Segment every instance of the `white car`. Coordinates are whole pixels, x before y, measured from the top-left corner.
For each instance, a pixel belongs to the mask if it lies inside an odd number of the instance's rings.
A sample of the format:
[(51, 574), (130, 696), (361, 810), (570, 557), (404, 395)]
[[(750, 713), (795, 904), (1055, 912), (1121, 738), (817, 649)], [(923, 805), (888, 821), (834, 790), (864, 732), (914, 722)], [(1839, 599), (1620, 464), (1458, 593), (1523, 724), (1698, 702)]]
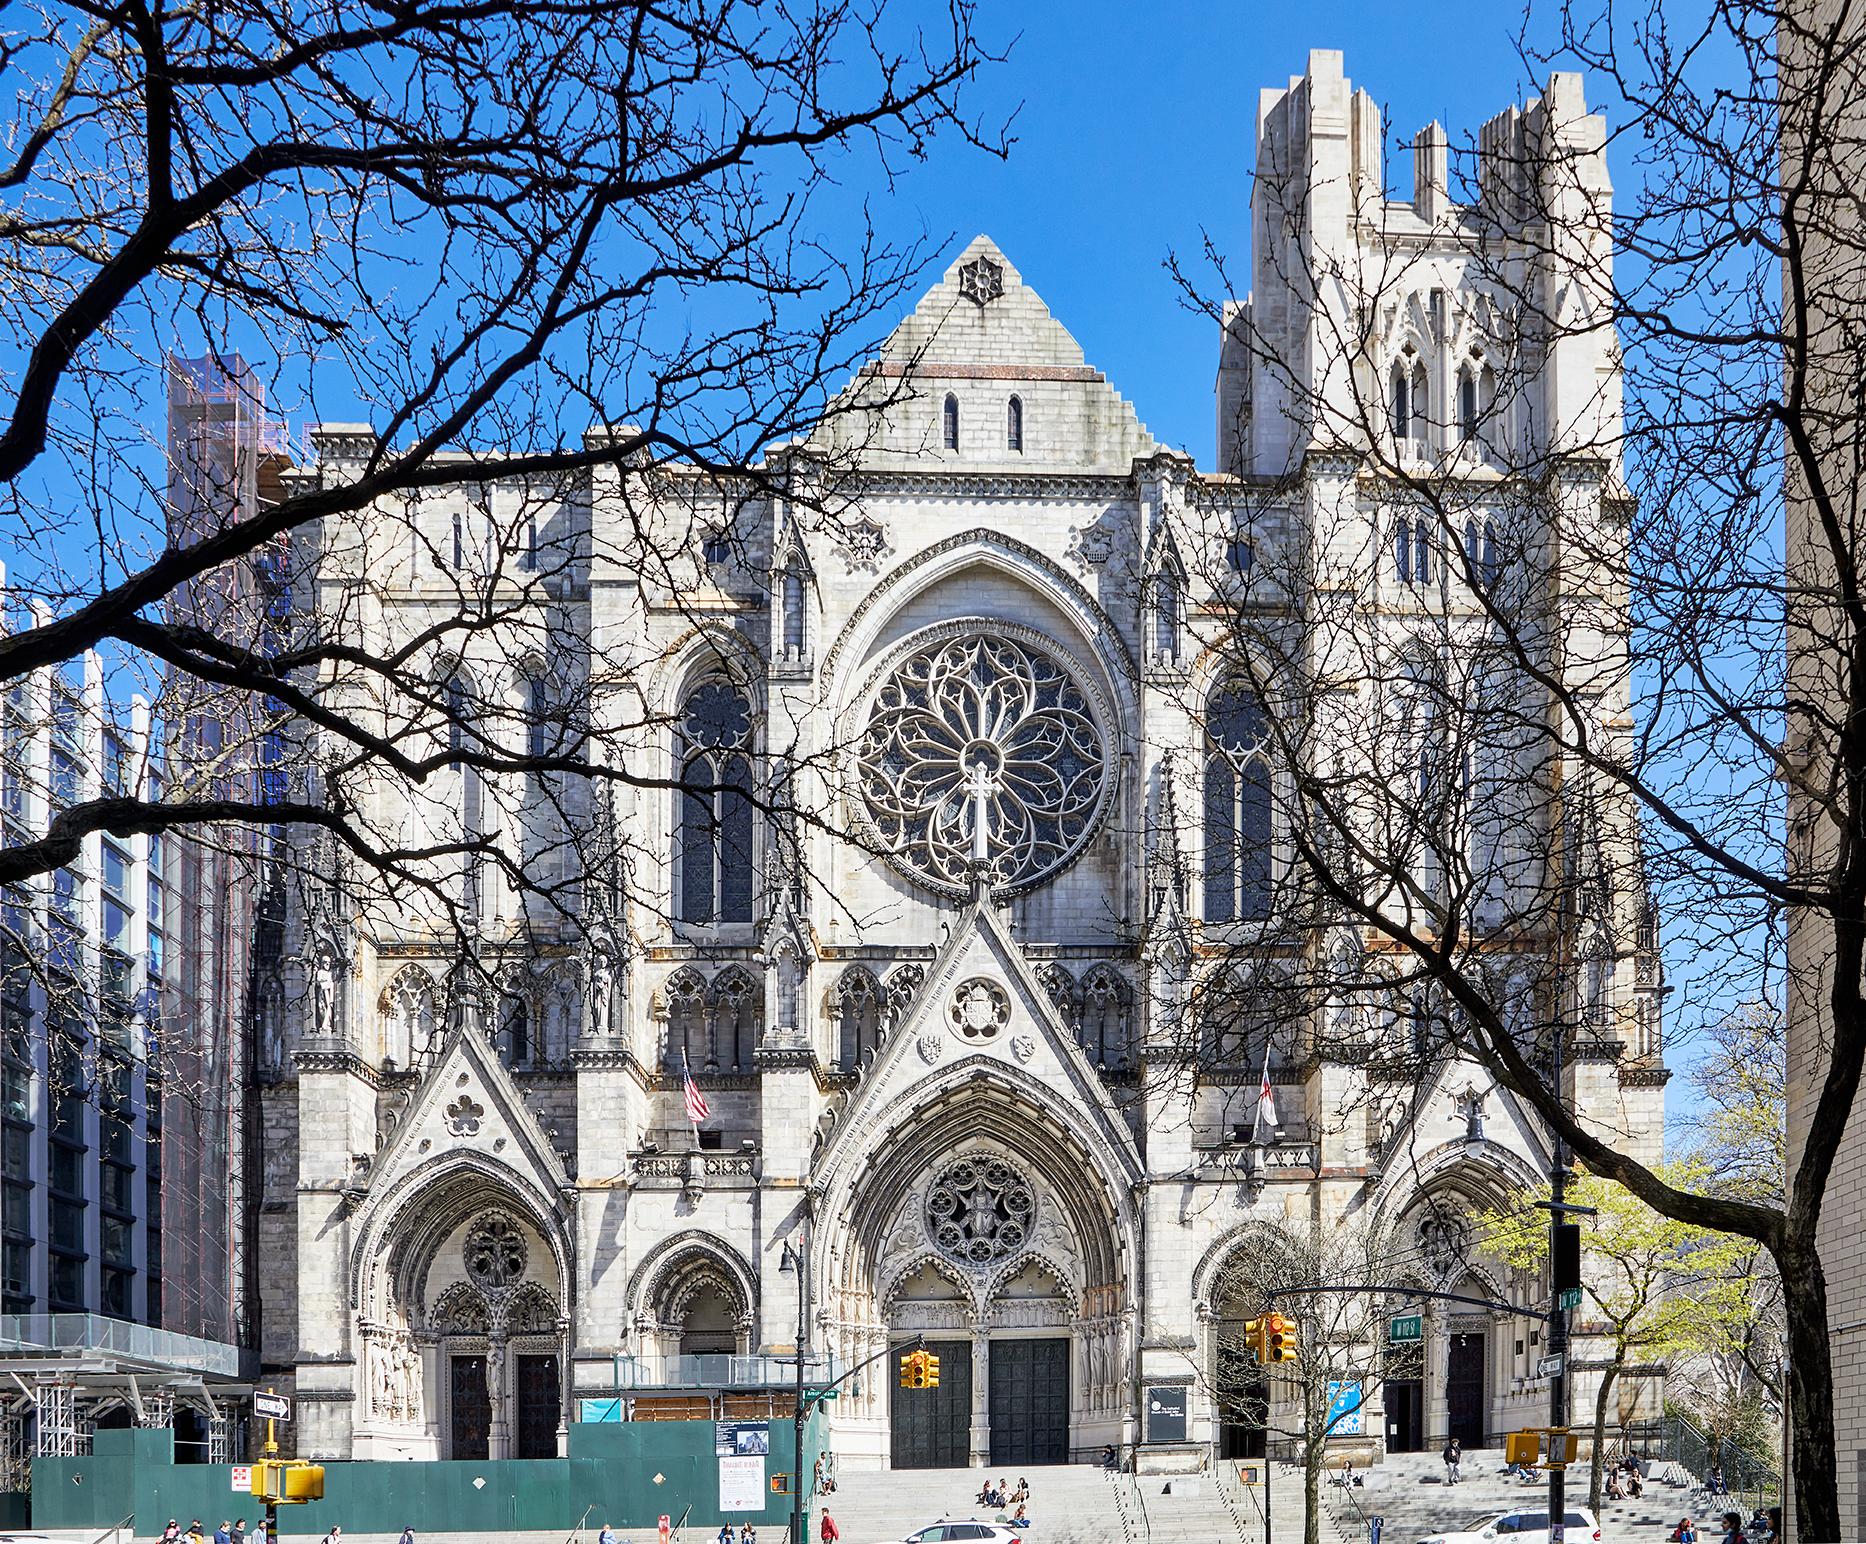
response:
[[(1547, 1507), (1537, 1510), (1520, 1510), (1478, 1519), (1463, 1530), (1432, 1535), (1420, 1540), (1418, 1544), (1496, 1544), (1499, 1540), (1513, 1544), (1549, 1544), (1549, 1515)], [(1601, 1544), (1601, 1531), (1597, 1518), (1586, 1508), (1571, 1508), (1565, 1511), (1565, 1544)]]
[(1024, 1544), (1025, 1536), (1021, 1531), (1002, 1524), (974, 1519), (945, 1519), (906, 1534), (898, 1541), (889, 1544), (1009, 1544)]

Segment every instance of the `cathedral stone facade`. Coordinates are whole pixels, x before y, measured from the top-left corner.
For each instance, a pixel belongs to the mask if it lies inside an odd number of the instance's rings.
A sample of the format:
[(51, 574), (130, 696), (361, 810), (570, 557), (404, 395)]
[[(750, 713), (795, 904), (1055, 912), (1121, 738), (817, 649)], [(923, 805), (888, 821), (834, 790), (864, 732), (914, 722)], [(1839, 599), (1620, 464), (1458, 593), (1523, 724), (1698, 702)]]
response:
[[(1214, 517), (1247, 490), (1275, 489), (1287, 541), (1345, 518), (1382, 534), (1399, 492), (1307, 442), (1287, 383), (1226, 336), (1218, 382), (1221, 471), (1206, 473), (1155, 440), (1001, 251), (983, 236), (964, 248), (814, 438), (772, 451), (772, 485), (742, 498), (680, 467), (430, 497), (318, 536), (298, 603), (380, 657), (458, 609), (482, 553), (521, 532), (515, 604), (458, 650), (434, 686), (546, 732), (538, 703), (573, 681), (622, 778), (503, 789), (462, 759), (418, 785), (381, 783), (365, 816), (406, 843), (490, 830), (531, 868), (562, 880), (544, 907), (483, 865), (429, 890), (310, 884), (295, 903), (290, 966), (262, 991), (264, 1356), (296, 1388), (300, 1450), (329, 1456), (434, 1458), (554, 1454), (584, 1401), (620, 1393), (626, 1413), (722, 1413), (787, 1382), (801, 1314), (819, 1373), (924, 1334), (945, 1364), (938, 1396), (907, 1401), (885, 1361), (843, 1390), (831, 1437), (843, 1465), (1057, 1462), (1119, 1444), (1164, 1467), (1262, 1444), (1263, 1403), (1223, 1396), (1223, 1342), (1244, 1312), (1230, 1266), (1262, 1228), (1375, 1213), (1416, 1244), (1415, 1278), (1523, 1309), (1428, 1308), (1423, 1352), (1368, 1378), (1364, 1442), (1419, 1448), (1455, 1430), (1473, 1444), (1547, 1409), (1536, 1340), (1545, 1284), (1484, 1262), (1469, 1240), (1470, 1214), (1547, 1173), (1543, 1130), (1474, 1064), (1443, 1058), (1398, 1102), (1370, 1091), (1368, 1066), (1217, 1036), (1189, 1068), (1176, 1052), (1175, 1006), (1274, 882), (1281, 854), (1267, 776), (1222, 752), (1223, 669), (1200, 639)], [(1467, 314), (1440, 130), (1422, 134), (1414, 201), (1384, 200), (1377, 113), (1322, 52), (1260, 111), (1259, 155), (1306, 168), (1299, 235), (1259, 189), (1253, 305), (1322, 373), (1290, 263), (1320, 269), (1357, 244), (1404, 254), (1418, 295), (1376, 346), (1430, 377), (1451, 423), (1455, 347), (1440, 310)], [(1655, 1039), (1574, 1066), (1575, 1097), (1658, 1151), (1662, 1076)], [(1520, 403), (1516, 433), (1555, 423), (1566, 393), (1616, 385), (1602, 344), (1564, 339)], [(1598, 161), (1599, 133), (1568, 76), (1495, 122), (1485, 140), (1565, 135)], [(1655, 978), (1627, 948), (1594, 973), (1614, 1024), (1639, 1024)], [(324, 426), (300, 480), (351, 478), (373, 442), (366, 427)], [(495, 985), (460, 985), (461, 918)], [(1280, 1130), (1252, 1132), (1264, 1064), (1274, 1081)], [(1604, 473), (1563, 492), (1594, 517), (1614, 494)], [(695, 1130), (682, 1094), (688, 1071), (711, 1108)], [(612, 873), (570, 872), (608, 840)], [(1524, 239), (1520, 263), (1552, 262), (1548, 242)], [(781, 754), (791, 786), (761, 781)], [(1370, 593), (1368, 626), (1395, 609)]]

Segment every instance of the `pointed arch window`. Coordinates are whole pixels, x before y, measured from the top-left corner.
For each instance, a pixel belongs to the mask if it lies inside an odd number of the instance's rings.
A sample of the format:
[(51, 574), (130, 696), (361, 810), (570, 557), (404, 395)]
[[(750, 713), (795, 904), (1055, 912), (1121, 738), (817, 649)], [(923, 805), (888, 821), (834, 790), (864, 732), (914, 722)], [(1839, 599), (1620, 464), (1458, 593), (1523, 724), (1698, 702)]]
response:
[(382, 1005), (383, 1014), (384, 1057), (402, 1069), (425, 1066), (433, 1057), (441, 1020), (436, 992), (431, 978), (417, 967), (409, 966), (398, 973), (385, 992)]
[(447, 720), (446, 729), (450, 768), (458, 771), (461, 767), (466, 735), (467, 693), (465, 682), (457, 674), (447, 682), (444, 693), (445, 711)]
[(450, 566), (457, 571), (465, 568), (465, 546), (464, 513), (456, 509), (452, 514), (451, 528)]
[(1389, 384), (1389, 411), (1391, 431), (1396, 444), (1403, 448), (1411, 433), (1410, 378), (1403, 361), (1396, 361), (1391, 370)]
[(1466, 521), (1464, 532), (1465, 555), (1468, 573), (1472, 582), (1485, 592), (1493, 588), (1499, 575), (1499, 555), (1494, 521), (1487, 518), (1482, 520), (1472, 517)]
[(531, 1065), (533, 1052), (531, 1007), (525, 996), (518, 991), (507, 991), (501, 999), (496, 1047), (500, 1060), (509, 1068), (524, 1068)]
[(1024, 450), (1024, 411), (1020, 396), (1012, 395), (1007, 403), (1006, 437), (1007, 450), (1020, 453)]
[(1184, 610), (1183, 586), (1179, 575), (1172, 566), (1163, 566), (1155, 576), (1153, 584), (1154, 608), (1155, 653), (1160, 660), (1170, 662), (1178, 659)]
[(793, 557), (783, 573), (780, 584), (780, 603), (782, 614), (782, 648), (787, 659), (796, 660), (802, 657), (805, 641), (805, 584), (797, 560)]
[(956, 450), (959, 445), (959, 405), (956, 395), (949, 393), (944, 399), (942, 411), (942, 441), (945, 449)]
[(1132, 993), (1123, 977), (1110, 966), (1098, 966), (1084, 977), (1080, 992), (1081, 1006), (1079, 1040), (1087, 1056), (1099, 1069), (1109, 1072), (1121, 1072), (1130, 1069), (1132, 1040), (1131, 1017)]
[(1429, 526), (1424, 518), (1401, 515), (1395, 523), (1393, 536), (1395, 575), (1401, 584), (1428, 584), (1432, 577), (1432, 554)]
[(724, 681), (704, 682), (687, 697), (681, 712), (678, 776), (681, 782), (677, 842), (680, 920), (693, 923), (729, 923), (752, 921), (753, 827), (750, 703), (742, 692)]
[(1270, 913), (1272, 862), (1272, 787), (1267, 755), (1267, 719), (1260, 699), (1245, 686), (1232, 684), (1217, 691), (1207, 707), (1204, 761), (1204, 917), (1209, 923), (1264, 919)]
[(844, 1072), (855, 1072), (879, 1049), (882, 999), (879, 985), (871, 973), (860, 967), (853, 967), (842, 975), (837, 985), (836, 1002), (837, 1037), (836, 1064)]
[(1479, 410), (1477, 379), (1468, 365), (1460, 369), (1458, 385), (1458, 422), (1460, 444), (1471, 444), (1476, 437)]
[(1428, 430), (1429, 383), (1426, 370), (1422, 361), (1413, 366), (1409, 404), (1410, 412), (1410, 437), (1416, 441), (1426, 439)]

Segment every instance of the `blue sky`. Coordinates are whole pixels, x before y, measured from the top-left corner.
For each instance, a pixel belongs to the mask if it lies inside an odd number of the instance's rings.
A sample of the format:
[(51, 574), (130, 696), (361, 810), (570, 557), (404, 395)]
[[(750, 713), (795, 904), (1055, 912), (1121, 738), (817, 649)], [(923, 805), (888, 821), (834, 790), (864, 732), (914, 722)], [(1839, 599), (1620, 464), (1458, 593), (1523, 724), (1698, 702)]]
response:
[[(1008, 63), (986, 74), (974, 100), (988, 115), (1016, 111), (1014, 152), (1006, 163), (950, 144), (905, 181), (897, 198), (877, 205), (877, 218), (962, 243), (980, 231), (990, 234), (1155, 434), (1211, 466), (1216, 333), (1210, 322), (1183, 309), (1162, 264), (1170, 250), (1196, 257), (1206, 230), (1227, 253), (1238, 283), (1246, 271), (1250, 182), (1257, 93), (1303, 72), (1311, 48), (1341, 48), (1349, 78), (1384, 107), (1390, 131), (1407, 137), (1434, 117), (1445, 123), (1455, 147), (1492, 114), (1532, 93), (1514, 41), (1522, 15), (1508, 4), (1460, 3), (1266, 5), (1203, 3), (1136, 5), (1103, 0), (1048, 1), (989, 12), (988, 34), (1022, 25)], [(1411, 167), (1388, 150), (1388, 178), (1410, 188)]]

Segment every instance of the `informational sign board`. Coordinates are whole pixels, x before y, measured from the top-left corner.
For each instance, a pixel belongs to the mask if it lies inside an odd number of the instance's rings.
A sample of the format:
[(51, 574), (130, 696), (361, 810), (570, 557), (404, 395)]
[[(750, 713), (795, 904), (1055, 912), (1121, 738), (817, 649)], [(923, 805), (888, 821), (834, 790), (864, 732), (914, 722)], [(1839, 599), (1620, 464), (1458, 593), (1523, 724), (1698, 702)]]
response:
[(234, 1492), (250, 1495), (252, 1470), (250, 1465), (234, 1465), (230, 1471), (230, 1489)]
[(1146, 1437), (1149, 1442), (1184, 1442), (1187, 1438), (1187, 1389), (1182, 1386), (1155, 1386), (1146, 1389)]
[(1327, 1387), (1329, 1405), (1326, 1429), (1329, 1436), (1364, 1435), (1364, 1396), (1362, 1383), (1358, 1380), (1328, 1380)]
[(722, 1421), (715, 1423), (715, 1452), (718, 1457), (764, 1457), (770, 1453), (769, 1421)]
[[(1558, 1308), (1565, 1310), (1575, 1310), (1580, 1308), (1581, 1304), (1582, 1290), (1578, 1287), (1562, 1289), (1558, 1296)], [(1560, 1540), (1552, 1540), (1550, 1544), (1560, 1544)]]
[(1389, 1341), (1396, 1344), (1423, 1341), (1423, 1316), (1417, 1315), (1392, 1317), (1390, 1321)]
[(765, 1504), (765, 1457), (761, 1455), (746, 1456), (719, 1456), (717, 1460), (719, 1475), (719, 1505), (722, 1513), (761, 1511)]
[(580, 1423), (619, 1423), (622, 1419), (622, 1400), (618, 1397), (583, 1398), (578, 1401)]
[(257, 1418), (289, 1422), (292, 1418), (292, 1406), (290, 1397), (267, 1391), (256, 1391), (253, 1396), (254, 1413)]
[(1544, 1377), (1551, 1377), (1560, 1374), (1563, 1370), (1566, 1361), (1562, 1354), (1557, 1353), (1542, 1357), (1538, 1363), (1538, 1375)]

